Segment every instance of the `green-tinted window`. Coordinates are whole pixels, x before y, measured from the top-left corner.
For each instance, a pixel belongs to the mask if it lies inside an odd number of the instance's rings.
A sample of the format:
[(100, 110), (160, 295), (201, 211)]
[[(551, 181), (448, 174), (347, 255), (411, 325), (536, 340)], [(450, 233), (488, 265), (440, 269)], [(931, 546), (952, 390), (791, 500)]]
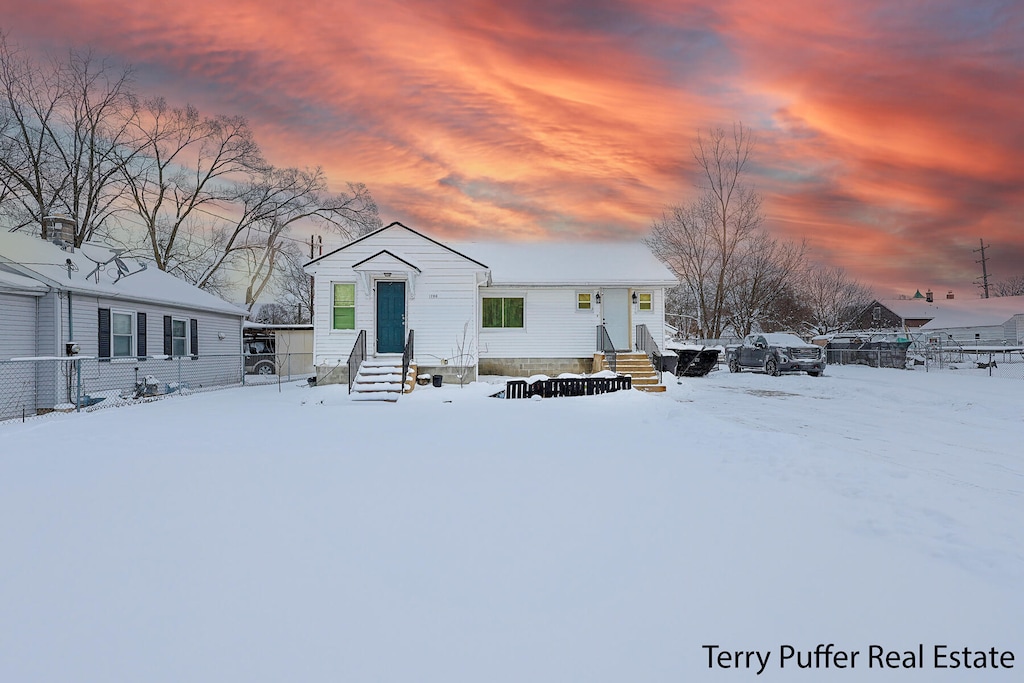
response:
[(577, 293), (577, 310), (591, 310), (591, 293)]
[(639, 293), (638, 298), (639, 304), (639, 310), (644, 311), (648, 311), (652, 310), (652, 294), (648, 292), (649, 293)]
[(482, 327), (487, 328), (524, 328), (524, 298), (520, 297), (501, 298), (493, 297), (483, 298), (482, 314)]
[(333, 293), (333, 324), (331, 328), (341, 330), (351, 330), (355, 329), (355, 284), (335, 283)]

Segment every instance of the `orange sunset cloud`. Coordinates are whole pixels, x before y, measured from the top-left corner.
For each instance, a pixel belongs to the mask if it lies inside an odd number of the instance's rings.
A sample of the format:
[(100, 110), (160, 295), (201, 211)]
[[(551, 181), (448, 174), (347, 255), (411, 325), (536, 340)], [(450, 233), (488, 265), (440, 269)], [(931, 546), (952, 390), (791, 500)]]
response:
[(929, 287), (973, 294), (978, 238), (991, 242), (992, 269), (998, 279), (1024, 273), (1024, 128), (1024, 10), (1019, 3), (727, 1), (710, 8), (699, 2), (443, 2), (418, 1), (277, 3), (182, 0), (164, 11), (121, 0), (16, 3), (3, 0), (2, 28), (17, 44), (40, 53), (85, 45), (135, 68), (138, 90), (209, 112), (246, 115), (269, 159), (277, 165), (322, 166), (339, 189), (349, 180), (368, 184), (386, 221), (398, 220), (442, 237), (541, 239), (641, 237), (666, 206), (687, 201), (697, 193), (691, 147), (698, 129), (742, 122), (757, 132), (756, 162), (751, 178), (765, 197), (766, 226), (781, 237), (807, 239), (817, 259), (844, 267), (883, 294)]

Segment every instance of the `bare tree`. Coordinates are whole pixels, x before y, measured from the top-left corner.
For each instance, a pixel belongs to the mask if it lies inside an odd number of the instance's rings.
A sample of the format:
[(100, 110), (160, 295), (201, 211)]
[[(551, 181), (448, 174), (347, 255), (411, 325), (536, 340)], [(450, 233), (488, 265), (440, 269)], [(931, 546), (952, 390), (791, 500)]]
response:
[(16, 49), (0, 34), (0, 181), (6, 201), (4, 208), (15, 229), (40, 224), (45, 216), (63, 212), (76, 221), (75, 246), (91, 239), (114, 209), (124, 190), (120, 173), (133, 145), (127, 128), (135, 113), (135, 98), (131, 88), (131, 69), (97, 59), (92, 52), (70, 50), (65, 58), (52, 57), (40, 63)]
[(470, 323), (466, 321), (461, 336), (456, 338), (456, 345), (452, 352), (452, 364), (461, 389), (470, 380), (470, 375), (477, 364), (476, 349), (470, 329)]
[(188, 277), (189, 266), (180, 267), (195, 259), (189, 250), (197, 239), (196, 225), (211, 222), (198, 216), (223, 202), (231, 202), (238, 193), (230, 178), (260, 169), (266, 165), (246, 120), (242, 117), (202, 117), (194, 107), (171, 108), (163, 98), (153, 98), (145, 102), (136, 130), (141, 142), (140, 151), (124, 168), (124, 175), (135, 211), (145, 232), (141, 244), (130, 245), (146, 252), (159, 269)]
[(283, 246), (278, 264), (278, 272), (274, 285), (274, 290), (276, 297), (276, 302), (291, 310), (295, 311), (297, 323), (312, 322), (313, 306), (313, 278), (305, 272), (303, 268), (308, 259), (302, 251), (303, 247), (293, 241), (286, 241)]
[(1024, 275), (1020, 275), (995, 283), (992, 288), (992, 295), (997, 297), (1008, 296), (1017, 296), (1024, 295)]
[(730, 136), (724, 129), (715, 129), (699, 135), (692, 152), (702, 178), (700, 195), (688, 204), (675, 206), (654, 223), (647, 244), (680, 278), (697, 304), (697, 315), (704, 337), (719, 337), (729, 322), (728, 291), (743, 245), (751, 239), (762, 222), (761, 198), (746, 181), (747, 168), (754, 145), (753, 133), (741, 124), (735, 124)]
[(238, 220), (222, 231), (219, 237), (219, 253), (195, 284), (204, 288), (227, 264), (238, 263), (247, 275), (246, 288), (246, 304), (249, 308), (258, 300), (273, 278), (287, 243), (287, 233), (293, 225), (304, 222), (326, 225), (349, 239), (356, 237), (371, 226), (380, 224), (376, 206), (366, 186), (349, 184), (350, 193), (329, 193), (325, 176), (320, 168), (302, 170), (293, 168), (279, 169), (268, 167), (251, 174), (246, 182), (237, 185), (236, 204), (242, 209)]
[(872, 291), (867, 287), (851, 277), (841, 267), (830, 267), (818, 266), (808, 270), (803, 280), (800, 296), (808, 308), (805, 324), (806, 330), (818, 336), (848, 329), (855, 319), (874, 299)]
[(6, 34), (0, 34), (0, 95), (2, 107), (0, 118), (0, 180), (5, 189), (5, 211), (15, 230), (32, 225), (41, 226), (43, 218), (51, 213), (60, 189), (54, 185), (58, 176), (58, 155), (49, 131), (57, 118), (68, 89), (66, 70), (56, 61), (41, 65), (8, 41)]
[(131, 71), (129, 67), (116, 68), (106, 60), (97, 59), (91, 51), (80, 52), (70, 51), (67, 66), (66, 104), (59, 113), (57, 125), (48, 129), (59, 157), (62, 176), (56, 201), (63, 211), (74, 218), (77, 224), (75, 240), (76, 247), (88, 241), (101, 230), (107, 218), (117, 209), (125, 191), (122, 170), (138, 149), (131, 130), (138, 109), (136, 99), (131, 87)]
[(734, 265), (727, 275), (725, 291), (726, 320), (737, 336), (743, 337), (751, 333), (754, 327), (769, 318), (777, 301), (783, 298), (796, 278), (802, 275), (805, 265), (806, 244), (777, 240), (764, 231), (757, 231), (744, 241), (734, 258)]

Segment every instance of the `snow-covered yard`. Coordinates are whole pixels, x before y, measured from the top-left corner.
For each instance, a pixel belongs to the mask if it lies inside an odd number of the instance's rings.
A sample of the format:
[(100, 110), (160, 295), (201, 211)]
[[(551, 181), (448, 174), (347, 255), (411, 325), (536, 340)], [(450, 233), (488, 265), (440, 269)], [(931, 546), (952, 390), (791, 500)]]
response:
[[(0, 424), (0, 681), (446, 681), (843, 681), (1020, 680), (1024, 647), (1024, 381), (840, 366), (821, 378), (723, 373), (671, 384), (666, 395), (629, 392), (582, 398), (506, 401), (486, 397), (490, 386), (422, 388), (392, 406), (350, 402), (345, 387), (270, 386), (197, 394), (131, 407)], [(1014, 670), (934, 670), (934, 646), (1015, 653)], [(812, 652), (820, 642), (860, 653), (852, 669), (797, 670), (795, 658), (779, 664), (784, 645)], [(754, 669), (710, 668), (708, 646), (770, 653), (762, 676)], [(920, 644), (926, 657), (917, 670), (881, 669), (868, 648), (916, 653)]]

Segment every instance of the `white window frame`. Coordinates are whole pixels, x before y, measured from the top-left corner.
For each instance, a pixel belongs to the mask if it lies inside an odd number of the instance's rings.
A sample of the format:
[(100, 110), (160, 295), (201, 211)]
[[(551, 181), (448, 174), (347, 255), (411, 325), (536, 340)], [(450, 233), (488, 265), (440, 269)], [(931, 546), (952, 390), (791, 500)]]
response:
[[(517, 334), (526, 332), (528, 324), (528, 299), (526, 291), (515, 291), (507, 292), (503, 291), (498, 293), (488, 291), (482, 294), (478, 300), (478, 311), (480, 328), (481, 332), (488, 333)], [(505, 326), (495, 327), (485, 327), (483, 324), (484, 319), (483, 308), (483, 301), (488, 298), (507, 299), (523, 299), (523, 323), (521, 327), (509, 327)]]
[[(330, 334), (350, 334), (359, 331), (359, 324), (357, 311), (358, 295), (358, 284), (354, 281), (346, 281), (331, 281), (329, 293), (330, 297), (329, 318), (330, 325), (328, 327)], [(335, 328), (335, 285), (349, 285), (353, 287), (353, 327), (350, 329)]]
[[(636, 290), (638, 299), (637, 302), (637, 309), (638, 313), (648, 314), (654, 312), (654, 295), (653, 291), (645, 290)], [(642, 298), (645, 295), (650, 297), (650, 308), (646, 309), (642, 308), (643, 303)]]
[[(114, 309), (110, 309), (110, 358), (130, 358), (136, 356), (137, 342), (137, 319), (135, 311)], [(129, 334), (115, 334), (115, 316), (125, 316), (129, 317), (131, 330)], [(115, 346), (115, 337), (126, 337), (130, 338), (129, 353), (118, 353)]]
[[(173, 357), (190, 355), (191, 338), (190, 321), (188, 318), (179, 318), (171, 316), (171, 356)], [(179, 354), (174, 352), (174, 341), (177, 338), (174, 334), (174, 323), (179, 322), (184, 324), (184, 352)]]
[[(582, 290), (584, 291), (575, 291), (575, 308), (578, 313), (593, 313), (596, 309), (594, 292)], [(585, 295), (589, 296), (588, 306), (585, 308), (580, 308), (580, 296)]]

